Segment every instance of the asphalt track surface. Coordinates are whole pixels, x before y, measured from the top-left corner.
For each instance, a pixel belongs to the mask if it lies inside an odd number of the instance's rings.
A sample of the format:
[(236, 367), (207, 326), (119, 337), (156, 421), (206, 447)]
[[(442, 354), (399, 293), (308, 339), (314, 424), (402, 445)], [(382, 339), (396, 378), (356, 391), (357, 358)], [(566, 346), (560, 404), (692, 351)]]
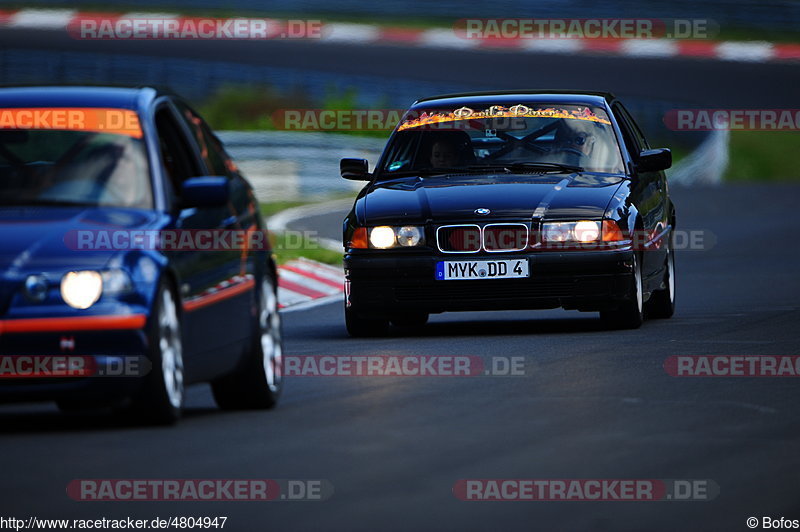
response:
[(295, 40), (249, 41), (83, 41), (72, 38), (64, 31), (5, 29), (0, 31), (0, 49), (103, 53), (199, 59), (337, 73), (345, 82), (348, 76), (367, 75), (382, 78), (441, 82), (485, 89), (533, 89), (574, 88), (613, 91), (622, 96), (720, 108), (795, 108), (800, 71), (797, 63), (763, 62), (737, 62), (684, 58), (635, 58), (615, 56), (517, 53), (513, 52), (415, 48), (396, 46), (307, 42)]
[[(224, 413), (216, 409), (207, 386), (191, 388), (185, 418), (173, 428), (130, 427), (103, 413), (61, 415), (50, 405), (9, 405), (0, 407), (2, 471), (0, 478), (0, 514), (62, 518), (203, 516), (228, 515), (227, 530), (744, 530), (747, 517), (800, 518), (796, 487), (800, 466), (797, 378), (678, 378), (667, 375), (662, 365), (669, 355), (798, 355), (800, 311), (795, 218), (800, 186), (743, 186), (673, 190), (680, 228), (713, 232), (710, 249), (678, 254), (678, 309), (672, 320), (646, 322), (638, 331), (604, 331), (595, 314), (560, 311), (442, 314), (417, 333), (396, 331), (393, 337), (353, 340), (346, 336), (340, 303), (284, 314), (288, 355), (462, 355), (524, 357), (524, 377), (295, 377), (287, 380), (281, 404), (275, 411)], [(256, 478), (327, 479), (334, 485), (335, 495), (325, 502), (75, 502), (64, 493), (68, 482), (81, 478)], [(710, 479), (720, 486), (719, 496), (710, 502), (462, 502), (451, 491), (458, 478), (515, 478)], [(333, 234), (341, 212), (300, 224)]]

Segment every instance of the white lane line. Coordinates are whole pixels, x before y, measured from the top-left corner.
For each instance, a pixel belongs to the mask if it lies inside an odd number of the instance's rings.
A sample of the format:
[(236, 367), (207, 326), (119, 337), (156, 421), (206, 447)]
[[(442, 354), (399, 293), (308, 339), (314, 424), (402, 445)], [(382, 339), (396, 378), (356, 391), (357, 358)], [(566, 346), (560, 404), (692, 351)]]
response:
[(679, 54), (679, 48), (676, 42), (672, 40), (662, 39), (651, 39), (653, 40), (642, 39), (638, 40), (630, 39), (625, 41), (621, 45), (621, 52), (625, 55), (641, 57), (671, 57)]
[(738, 61), (750, 61), (755, 62), (766, 61), (774, 58), (774, 52), (773, 45), (768, 42), (723, 42), (716, 46), (716, 55), (719, 59)]
[(481, 43), (480, 39), (471, 39), (460, 37), (451, 29), (431, 29), (423, 32), (418, 41), (419, 45), (424, 46), (439, 48), (472, 49), (476, 47)]
[(326, 214), (340, 210), (349, 209), (353, 204), (353, 198), (346, 198), (290, 208), (282, 211), (270, 217), (267, 221), (268, 228), (272, 231), (278, 232), (287, 230), (287, 226), (294, 221), (309, 217)]
[(7, 25), (12, 27), (25, 28), (50, 29), (66, 29), (69, 23), (77, 12), (77, 10), (61, 9), (25, 9), (19, 11), (13, 15)]
[(523, 43), (521, 49), (522, 51), (549, 53), (575, 53), (583, 50), (583, 44), (580, 40), (574, 39), (526, 39)]
[(372, 25), (341, 23), (330, 23), (324, 25), (322, 31), (322, 41), (327, 41), (351, 43), (368, 43), (378, 41), (380, 36), (380, 27)]

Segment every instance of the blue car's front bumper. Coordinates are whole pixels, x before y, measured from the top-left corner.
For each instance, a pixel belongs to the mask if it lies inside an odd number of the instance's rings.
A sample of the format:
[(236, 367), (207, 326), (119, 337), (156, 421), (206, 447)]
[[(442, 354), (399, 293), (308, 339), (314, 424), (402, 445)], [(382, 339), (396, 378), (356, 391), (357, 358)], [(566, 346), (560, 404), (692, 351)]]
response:
[[(122, 398), (132, 394), (141, 386), (142, 378), (151, 368), (146, 356), (149, 342), (145, 333), (146, 314), (128, 314), (124, 315), (94, 315), (79, 317), (48, 317), (0, 320), (0, 368), (6, 368), (5, 372), (0, 371), (0, 402), (68, 399), (104, 402)], [(67, 372), (34, 371), (30, 374), (14, 374), (15, 362), (22, 358), (49, 361), (53, 357), (66, 358), (79, 363), (88, 370), (75, 377)]]

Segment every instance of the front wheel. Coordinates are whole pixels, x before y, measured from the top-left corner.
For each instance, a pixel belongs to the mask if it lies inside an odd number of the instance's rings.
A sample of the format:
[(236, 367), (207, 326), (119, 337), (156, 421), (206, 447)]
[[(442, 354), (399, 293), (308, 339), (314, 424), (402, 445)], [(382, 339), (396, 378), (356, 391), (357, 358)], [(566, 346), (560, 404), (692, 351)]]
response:
[(675, 276), (675, 260), (674, 251), (671, 247), (667, 254), (663, 284), (664, 288), (653, 292), (650, 298), (645, 305), (645, 311), (648, 318), (661, 319), (665, 319), (669, 318), (674, 314), (675, 304), (675, 291), (676, 287)]
[(258, 296), (258, 303), (255, 330), (248, 352), (242, 364), (235, 372), (212, 383), (212, 392), (218, 406), (224, 409), (268, 409), (277, 405), (282, 389), (283, 355), (282, 328), (274, 282), (268, 277), (264, 277)]
[(178, 420), (182, 412), (184, 400), (184, 368), (180, 317), (174, 293), (168, 282), (164, 281), (159, 288), (147, 332), (150, 344), (149, 357), (153, 369), (146, 375), (142, 390), (133, 398), (132, 407), (133, 413), (144, 421), (159, 424), (172, 424)]
[(643, 308), (643, 292), (641, 267), (639, 259), (635, 252), (633, 255), (633, 273), (629, 290), (631, 297), (626, 301), (622, 303), (618, 309), (611, 311), (601, 311), (600, 315), (601, 319), (609, 329), (635, 329), (640, 327), (644, 321)]

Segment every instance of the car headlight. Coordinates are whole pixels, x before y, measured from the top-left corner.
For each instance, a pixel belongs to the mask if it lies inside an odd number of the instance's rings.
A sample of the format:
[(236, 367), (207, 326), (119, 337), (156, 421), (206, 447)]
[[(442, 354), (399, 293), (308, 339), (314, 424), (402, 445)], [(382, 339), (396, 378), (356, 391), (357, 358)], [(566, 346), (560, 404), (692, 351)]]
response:
[[(424, 228), (417, 226), (403, 226), (399, 227), (385, 226), (377, 226), (368, 230), (369, 238), (369, 246), (378, 249), (386, 249), (400, 247), (412, 247), (424, 244)], [(354, 238), (352, 243), (355, 244), (358, 239)], [(353, 245), (354, 248), (359, 246)]]
[(396, 242), (396, 236), (393, 228), (388, 226), (379, 226), (371, 229), (369, 236), (369, 241), (372, 246), (379, 249), (385, 249), (394, 246)]
[(96, 271), (86, 270), (85, 271), (69, 272), (62, 278), (60, 291), (65, 302), (72, 307), (78, 309), (87, 309), (99, 299), (103, 289), (103, 279), (100, 273)]
[(396, 234), (397, 241), (400, 246), (410, 247), (419, 245), (422, 240), (423, 234), (422, 228), (414, 226), (404, 226), (397, 229)]
[(542, 242), (547, 243), (579, 243), (610, 242), (622, 242), (625, 238), (616, 221), (607, 219), (600, 221), (585, 220), (570, 222), (546, 222), (542, 224)]
[(602, 225), (600, 221), (593, 221), (584, 220), (572, 222), (547, 222), (542, 224), (542, 236), (544, 242), (571, 242), (586, 243), (598, 241), (601, 237)]

